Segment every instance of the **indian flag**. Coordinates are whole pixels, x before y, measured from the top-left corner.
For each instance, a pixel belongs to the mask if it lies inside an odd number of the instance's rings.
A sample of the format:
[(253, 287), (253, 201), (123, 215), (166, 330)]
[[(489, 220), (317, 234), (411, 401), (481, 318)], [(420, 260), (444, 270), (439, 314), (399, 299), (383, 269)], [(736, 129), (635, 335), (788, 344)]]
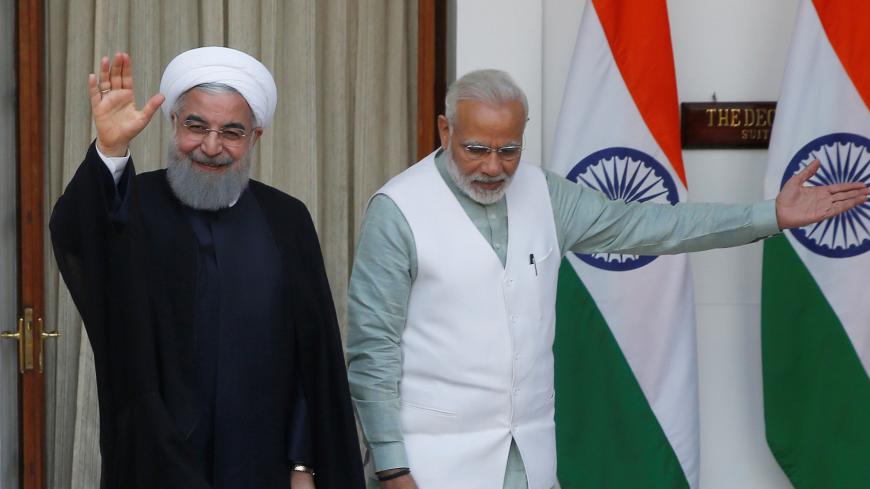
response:
[[(606, 254), (578, 255), (571, 253), (562, 263), (558, 286), (555, 355), (558, 476), (562, 488), (665, 489), (698, 487), (699, 456), (696, 348), (692, 286), (687, 256), (654, 257)], [(674, 204), (686, 200), (686, 181), (681, 156), (677, 94), (666, 1), (591, 0), (583, 14), (562, 105), (550, 169), (575, 182), (603, 191), (608, 197), (633, 202), (651, 201)]]
[[(774, 455), (796, 489), (846, 489), (870, 487), (870, 253), (870, 205), (865, 204), (842, 215), (804, 228), (791, 230), (764, 243), (762, 315), (762, 343), (765, 416), (767, 441)], [(866, 0), (804, 0), (800, 6), (771, 140), (765, 187), (766, 196), (774, 197), (786, 179), (816, 159), (821, 162), (821, 169), (807, 184), (816, 185), (855, 181), (870, 182), (870, 3)]]

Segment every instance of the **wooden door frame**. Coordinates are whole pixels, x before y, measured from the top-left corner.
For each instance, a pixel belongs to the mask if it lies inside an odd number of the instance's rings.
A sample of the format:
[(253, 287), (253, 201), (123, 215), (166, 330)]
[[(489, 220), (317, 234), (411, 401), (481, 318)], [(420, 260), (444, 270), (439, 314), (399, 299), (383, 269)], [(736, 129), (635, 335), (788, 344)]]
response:
[(447, 0), (419, 0), (418, 6), (417, 89), (417, 160), (420, 160), (440, 145), (436, 121), (437, 116), (444, 113), (444, 98), (446, 91), (446, 75), (447, 55), (446, 51), (447, 25)]
[(44, 441), (45, 437), (45, 381), (40, 362), (42, 357), (41, 320), (44, 316), (44, 283), (43, 208), (44, 178), (42, 104), (43, 87), (44, 33), (42, 0), (18, 0), (16, 10), (17, 28), (16, 65), (18, 106), (17, 119), (17, 152), (19, 215), (18, 221), (19, 257), (18, 280), (18, 315), (23, 318), (25, 308), (33, 308), (33, 356), (38, 361), (33, 369), (20, 374), (20, 424), (21, 448), (20, 453), (21, 485), (22, 489), (45, 489)]

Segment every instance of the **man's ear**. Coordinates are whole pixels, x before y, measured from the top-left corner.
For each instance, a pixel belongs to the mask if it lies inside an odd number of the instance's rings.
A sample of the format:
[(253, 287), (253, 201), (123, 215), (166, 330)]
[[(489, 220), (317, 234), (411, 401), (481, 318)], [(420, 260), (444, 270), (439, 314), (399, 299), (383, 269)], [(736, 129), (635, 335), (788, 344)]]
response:
[(263, 133), (263, 129), (260, 127), (258, 127), (253, 130), (252, 135), (251, 147), (253, 147), (259, 140)]
[(439, 115), (437, 119), (437, 123), (441, 145), (442, 148), (446, 150), (448, 149), (449, 139), (449, 123), (445, 115)]

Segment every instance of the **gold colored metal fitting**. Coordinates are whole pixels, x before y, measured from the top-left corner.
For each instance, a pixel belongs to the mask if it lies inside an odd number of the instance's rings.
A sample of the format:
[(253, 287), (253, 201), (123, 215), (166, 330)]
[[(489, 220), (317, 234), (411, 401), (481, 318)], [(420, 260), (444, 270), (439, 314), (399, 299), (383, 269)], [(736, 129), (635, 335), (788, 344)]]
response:
[[(38, 367), (38, 372), (43, 374), (44, 360), (43, 352), (45, 339), (53, 338), (57, 338), (61, 335), (57, 331), (45, 332), (42, 318), (36, 318), (36, 327), (34, 327), (34, 313), (33, 308), (27, 306), (24, 310), (24, 317), (18, 319), (18, 329), (14, 332), (0, 332), (0, 339), (10, 339), (18, 341), (19, 353), (19, 371), (23, 374), (28, 371), (34, 370), (35, 366)], [(34, 346), (34, 335), (40, 343), (39, 356), (35, 363)]]

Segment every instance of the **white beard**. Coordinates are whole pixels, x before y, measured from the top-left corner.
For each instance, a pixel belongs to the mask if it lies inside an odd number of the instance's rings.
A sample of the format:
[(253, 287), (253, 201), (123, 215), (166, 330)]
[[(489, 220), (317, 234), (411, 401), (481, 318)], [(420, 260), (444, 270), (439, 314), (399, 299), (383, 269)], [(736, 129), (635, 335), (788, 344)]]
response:
[(167, 151), (167, 177), (172, 191), (181, 202), (190, 207), (200, 210), (217, 210), (228, 207), (236, 202), (248, 184), (251, 166), (251, 151), (247, 151), (239, 162), (222, 173), (213, 173), (197, 168), (192, 160), (217, 166), (233, 165), (233, 160), (227, 155), (214, 158), (207, 157), (198, 150), (186, 155), (179, 151), (173, 138), (169, 143)]
[[(467, 174), (462, 173), (453, 159), (451, 150), (447, 149), (445, 152), (447, 170), (449, 175), (462, 192), (478, 203), (485, 205), (489, 205), (497, 202), (501, 200), (511, 182), (513, 177), (504, 172), (500, 175), (494, 176), (486, 176), (479, 172), (475, 173)], [(488, 190), (477, 187), (474, 182), (490, 183), (495, 182), (503, 182), (501, 186), (495, 190)]]

